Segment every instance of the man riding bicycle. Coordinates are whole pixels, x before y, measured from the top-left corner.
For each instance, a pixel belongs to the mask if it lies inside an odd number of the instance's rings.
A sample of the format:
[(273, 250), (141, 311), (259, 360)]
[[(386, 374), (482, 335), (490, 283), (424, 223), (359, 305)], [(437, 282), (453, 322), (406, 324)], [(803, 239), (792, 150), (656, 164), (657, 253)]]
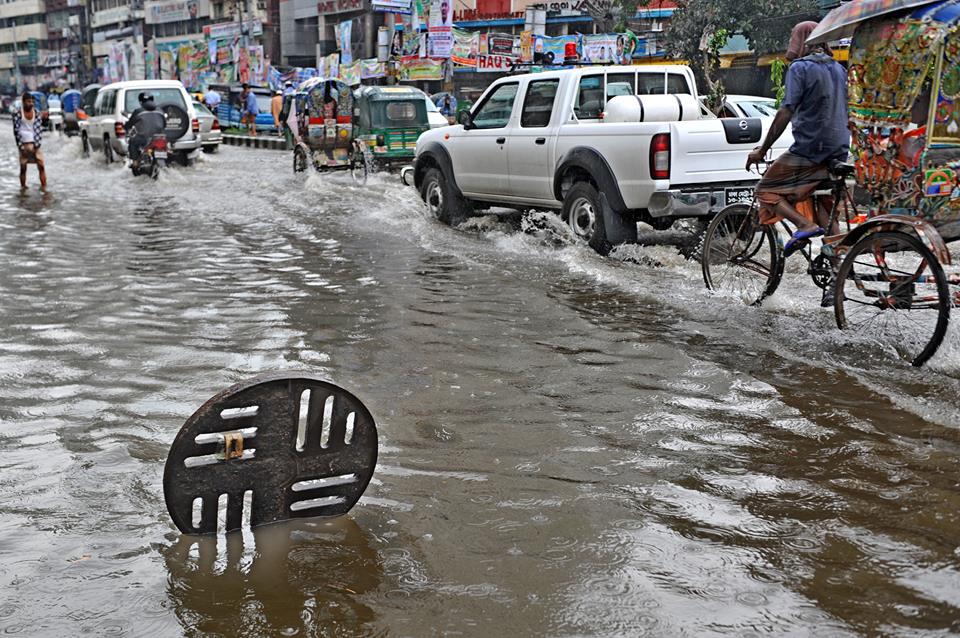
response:
[(128, 154), (135, 165), (139, 164), (140, 157), (142, 150), (151, 140), (154, 136), (164, 132), (166, 124), (165, 117), (162, 112), (156, 110), (156, 106), (153, 97), (150, 93), (143, 92), (138, 95), (140, 107), (135, 110), (124, 126), (128, 136), (133, 130), (134, 134), (129, 138), (128, 147)]
[(760, 221), (765, 224), (772, 224), (786, 218), (798, 228), (785, 246), (784, 253), (788, 256), (806, 244), (810, 238), (822, 235), (828, 230), (832, 234), (839, 232), (838, 228), (825, 228), (829, 223), (829, 206), (802, 206), (800, 211), (796, 205), (807, 200), (822, 182), (830, 178), (829, 166), (832, 161), (846, 161), (849, 150), (849, 137), (847, 110), (847, 71), (834, 60), (828, 45), (818, 44), (808, 48), (804, 42), (818, 23), (809, 21), (797, 24), (792, 30), (786, 57), (791, 63), (786, 75), (785, 96), (763, 143), (748, 155), (747, 170), (763, 161), (768, 151), (791, 122), (795, 142), (767, 170), (757, 186), (757, 197), (760, 203)]

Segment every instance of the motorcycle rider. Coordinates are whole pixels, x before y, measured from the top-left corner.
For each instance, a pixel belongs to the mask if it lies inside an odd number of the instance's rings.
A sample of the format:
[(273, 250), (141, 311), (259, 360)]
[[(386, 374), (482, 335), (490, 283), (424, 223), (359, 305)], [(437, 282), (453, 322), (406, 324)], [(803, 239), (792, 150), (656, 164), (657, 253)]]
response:
[(142, 150), (151, 140), (153, 136), (165, 132), (166, 121), (163, 113), (157, 110), (152, 94), (142, 91), (138, 96), (140, 107), (135, 110), (125, 124), (125, 129), (128, 135), (133, 132), (128, 143), (128, 154), (135, 166), (139, 165), (140, 157)]

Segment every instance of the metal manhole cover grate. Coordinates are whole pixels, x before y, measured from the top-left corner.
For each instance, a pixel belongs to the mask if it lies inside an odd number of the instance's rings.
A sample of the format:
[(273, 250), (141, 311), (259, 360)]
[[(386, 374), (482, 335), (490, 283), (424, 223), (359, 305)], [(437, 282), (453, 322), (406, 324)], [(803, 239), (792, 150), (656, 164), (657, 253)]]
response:
[(307, 375), (268, 373), (231, 387), (210, 399), (187, 420), (172, 444), (164, 470), (164, 494), (169, 513), (180, 532), (205, 534), (261, 525), (292, 518), (342, 515), (351, 509), (363, 493), (372, 476), (377, 458), (377, 435), (375, 423), (367, 408), (351, 393), (327, 381)]

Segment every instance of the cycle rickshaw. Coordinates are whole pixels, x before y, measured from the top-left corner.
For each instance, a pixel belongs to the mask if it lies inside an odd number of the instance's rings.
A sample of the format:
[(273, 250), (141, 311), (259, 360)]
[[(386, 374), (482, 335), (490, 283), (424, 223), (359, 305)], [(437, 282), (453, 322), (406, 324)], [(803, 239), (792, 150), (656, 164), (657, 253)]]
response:
[(333, 79), (311, 78), (300, 85), (292, 98), (287, 120), (294, 137), (293, 162), (293, 172), (304, 172), (310, 164), (318, 171), (339, 170), (349, 170), (355, 179), (365, 182), (367, 175), (367, 147), (356, 137), (357, 129), (354, 116), (355, 110), (353, 90), (346, 83)]
[[(960, 0), (941, 0), (890, 12), (891, 3), (871, 17), (855, 15), (865, 5), (883, 3), (856, 0), (831, 12), (811, 35), (809, 44), (852, 34), (848, 72), (848, 109), (850, 118), (852, 163), (831, 166), (832, 178), (814, 193), (810, 205), (828, 206), (833, 221), (845, 218), (846, 226), (842, 233), (824, 238), (821, 253), (815, 257), (806, 247), (807, 271), (819, 287), (833, 287), (835, 320), (839, 328), (853, 330), (871, 341), (893, 349), (913, 366), (920, 366), (936, 352), (946, 332), (951, 306), (960, 305), (960, 272), (952, 266), (947, 244), (960, 238)], [(760, 225), (755, 203), (726, 206), (711, 222), (703, 239), (702, 274), (708, 288), (732, 293), (755, 305), (775, 291), (784, 273), (783, 244), (775, 227)], [(859, 216), (845, 181), (852, 177), (869, 195), (872, 203)], [(835, 12), (845, 12), (850, 21), (842, 25)]]

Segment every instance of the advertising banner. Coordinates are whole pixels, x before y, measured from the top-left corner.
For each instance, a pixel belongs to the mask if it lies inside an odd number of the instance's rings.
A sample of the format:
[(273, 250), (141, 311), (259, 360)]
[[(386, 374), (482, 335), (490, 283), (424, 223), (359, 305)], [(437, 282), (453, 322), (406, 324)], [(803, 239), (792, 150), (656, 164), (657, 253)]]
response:
[(618, 63), (629, 60), (625, 52), (629, 36), (624, 34), (597, 34), (583, 36), (582, 57), (583, 61), (592, 62), (611, 62)]
[(453, 45), (451, 51), (451, 57), (455, 65), (470, 67), (476, 67), (479, 53), (479, 33), (453, 28)]
[[(228, 22), (204, 26), (202, 30), (203, 34), (208, 38), (213, 39), (226, 39), (242, 35), (240, 25), (236, 22)], [(248, 29), (248, 34), (253, 36), (262, 35), (263, 31), (262, 24), (259, 20), (253, 19), (246, 22), (244, 26)]]
[(144, 5), (144, 19), (146, 24), (157, 24), (195, 19), (199, 16), (199, 0), (161, 0), (152, 2), (148, 1)]
[(361, 82), (362, 64), (362, 59), (348, 64), (340, 64), (340, 79), (350, 86), (358, 86)]
[(429, 35), (428, 42), (428, 56), (436, 58), (449, 58), (453, 44), (452, 21), (452, 0), (433, 0), (430, 10), (428, 31)]
[(531, 62), (533, 58), (533, 34), (529, 31), (525, 31), (520, 34), (520, 60), (523, 62)]
[(341, 64), (350, 64), (352, 61), (352, 45), (351, 41), (353, 20), (347, 20), (338, 24), (336, 31), (338, 48), (340, 49), (340, 60)]
[(361, 78), (364, 79), (380, 78), (386, 76), (385, 63), (374, 58), (361, 60)]
[(540, 36), (534, 36), (534, 51), (543, 55), (542, 60), (544, 64), (562, 64), (564, 58), (566, 45), (572, 43), (576, 45), (577, 55), (582, 56), (581, 35), (569, 35), (556, 37)]
[(477, 72), (509, 72), (517, 59), (509, 56), (491, 55), (479, 55), (477, 62)]
[(508, 34), (489, 34), (487, 37), (487, 49), (483, 52), (490, 55), (503, 56), (512, 56), (516, 55), (515, 51), (516, 43), (516, 37)]
[(373, 0), (371, 7), (373, 11), (394, 13), (407, 15), (411, 13), (411, 0)]
[(335, 53), (332, 53), (324, 57), (324, 67), (321, 76), (325, 78), (334, 78), (339, 77), (339, 67), (340, 61), (339, 54)]
[(412, 57), (406, 57), (401, 59), (400, 73), (400, 79), (406, 81), (429, 80), (442, 80), (444, 60), (440, 59)]

